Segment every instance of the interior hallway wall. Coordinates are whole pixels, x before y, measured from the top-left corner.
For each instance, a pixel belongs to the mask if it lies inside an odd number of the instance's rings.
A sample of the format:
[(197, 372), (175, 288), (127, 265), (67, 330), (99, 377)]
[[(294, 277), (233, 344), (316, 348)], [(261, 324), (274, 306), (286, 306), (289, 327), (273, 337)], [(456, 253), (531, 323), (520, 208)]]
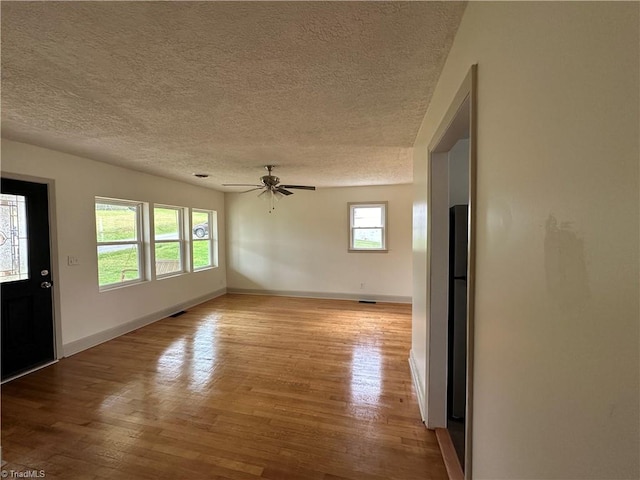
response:
[(426, 363), (425, 334), (428, 325), (426, 237), (427, 147), (471, 64), (478, 63), (478, 110), (477, 241), (473, 424), (473, 479), (557, 478), (639, 478), (639, 270), (639, 32), (640, 4), (632, 2), (469, 2), (414, 148), (414, 315), (412, 355)]

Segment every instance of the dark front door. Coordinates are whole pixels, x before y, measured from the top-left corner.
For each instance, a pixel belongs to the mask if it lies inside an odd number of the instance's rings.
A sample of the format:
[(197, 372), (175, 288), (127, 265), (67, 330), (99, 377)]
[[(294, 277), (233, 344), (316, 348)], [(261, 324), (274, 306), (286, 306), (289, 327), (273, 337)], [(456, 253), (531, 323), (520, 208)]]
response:
[(0, 271), (1, 303), (1, 375), (3, 380), (54, 360), (54, 333), (52, 303), (52, 283), (50, 255), (48, 205), (48, 185), (2, 178), (0, 201)]

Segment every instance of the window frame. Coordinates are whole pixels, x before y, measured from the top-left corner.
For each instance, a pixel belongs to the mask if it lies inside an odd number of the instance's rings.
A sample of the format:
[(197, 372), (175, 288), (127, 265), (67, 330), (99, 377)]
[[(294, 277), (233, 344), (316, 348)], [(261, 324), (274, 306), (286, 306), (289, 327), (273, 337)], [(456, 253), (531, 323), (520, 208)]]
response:
[[(366, 202), (348, 202), (348, 222), (349, 226), (348, 241), (349, 242), (348, 249), (349, 252), (363, 252), (388, 253), (388, 201), (368, 201)], [(382, 207), (382, 227), (354, 227), (354, 212), (356, 208), (364, 208)], [(382, 248), (358, 248), (354, 247), (354, 230), (377, 228), (381, 230), (382, 244)]]
[[(190, 208), (189, 229), (190, 233), (189, 240), (191, 247), (191, 272), (197, 272), (214, 268), (217, 268), (218, 264), (217, 259), (217, 211), (209, 209)], [(193, 213), (206, 213), (208, 217), (209, 233), (207, 238), (199, 238), (194, 234)], [(194, 253), (194, 247), (196, 242), (208, 242), (209, 248), (209, 257), (210, 261), (209, 265), (198, 267), (195, 266)]]
[[(151, 250), (153, 255), (152, 272), (154, 279), (164, 279), (185, 274), (190, 272), (190, 257), (188, 245), (190, 245), (190, 237), (185, 234), (185, 229), (186, 218), (185, 211), (189, 211), (187, 207), (163, 204), (157, 204), (153, 203), (152, 210), (153, 221), (150, 226), (150, 234), (152, 241), (152, 246)], [(174, 210), (178, 212), (178, 229), (179, 239), (157, 239), (155, 230), (156, 222), (156, 209)], [(177, 243), (180, 258), (179, 263), (180, 269), (175, 271), (159, 274), (157, 273), (157, 269), (156, 247), (160, 244), (170, 244)]]
[[(147, 256), (145, 246), (145, 232), (144, 228), (145, 202), (139, 201), (96, 196), (94, 199), (94, 228), (96, 228), (96, 263), (98, 275), (98, 287), (101, 292), (138, 284), (148, 281), (146, 270), (146, 260)], [(100, 285), (100, 274), (99, 247), (104, 246), (117, 246), (119, 245), (132, 245), (137, 247), (138, 255), (138, 265), (139, 277), (140, 278)], [(97, 226), (98, 222), (97, 209), (97, 204), (128, 207), (135, 207), (136, 215), (136, 229), (137, 237), (135, 241), (99, 241), (97, 233)]]

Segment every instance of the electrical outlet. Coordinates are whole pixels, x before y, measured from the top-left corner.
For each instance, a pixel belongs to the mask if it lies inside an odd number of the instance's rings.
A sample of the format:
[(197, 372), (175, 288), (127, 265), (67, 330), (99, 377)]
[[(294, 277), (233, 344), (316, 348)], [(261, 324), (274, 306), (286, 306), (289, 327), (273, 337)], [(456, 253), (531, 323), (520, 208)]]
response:
[(361, 283), (360, 284), (360, 289), (364, 289), (365, 287), (365, 283), (363, 282)]
[(75, 266), (79, 265), (79, 261), (78, 257), (72, 256), (68, 256), (68, 265), (71, 266)]

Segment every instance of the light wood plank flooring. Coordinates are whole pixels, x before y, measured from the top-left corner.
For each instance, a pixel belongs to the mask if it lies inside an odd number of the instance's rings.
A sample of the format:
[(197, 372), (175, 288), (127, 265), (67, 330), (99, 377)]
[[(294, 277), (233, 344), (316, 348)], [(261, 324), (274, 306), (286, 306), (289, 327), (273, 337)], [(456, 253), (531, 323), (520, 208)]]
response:
[(226, 295), (193, 308), (180, 317), (166, 319), (73, 356), (2, 386), (2, 447), (7, 471), (44, 470), (47, 479), (335, 479), (406, 480), (443, 479), (447, 476), (434, 433), (422, 426), (408, 365), (411, 329), (411, 306), (395, 304), (368, 305), (344, 301), (238, 295)]

